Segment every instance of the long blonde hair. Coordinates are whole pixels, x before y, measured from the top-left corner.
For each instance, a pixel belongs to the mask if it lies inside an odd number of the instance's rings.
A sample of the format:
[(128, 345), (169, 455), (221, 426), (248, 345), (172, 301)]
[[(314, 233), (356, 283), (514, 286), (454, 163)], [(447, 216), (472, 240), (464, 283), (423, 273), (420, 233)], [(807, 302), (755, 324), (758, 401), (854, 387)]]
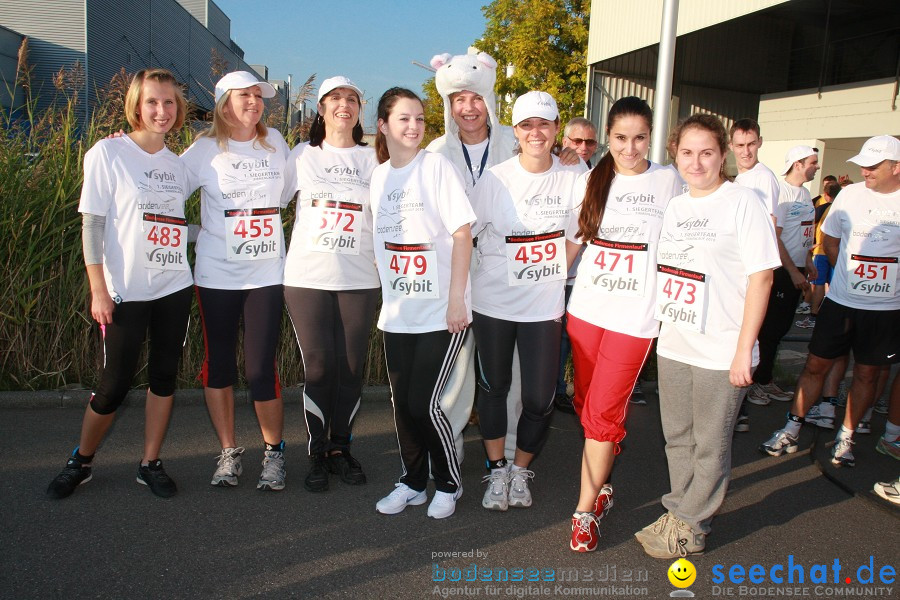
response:
[[(209, 129), (200, 134), (200, 137), (207, 137), (215, 139), (220, 149), (224, 151), (228, 151), (228, 142), (231, 137), (231, 133), (232, 127), (225, 112), (225, 105), (230, 99), (231, 94), (233, 90), (228, 90), (216, 103), (213, 113), (212, 123)], [(256, 138), (254, 144), (258, 143), (262, 148), (270, 152), (275, 152), (275, 147), (268, 143), (266, 139), (268, 131), (267, 127), (261, 120), (255, 125), (256, 133)]]

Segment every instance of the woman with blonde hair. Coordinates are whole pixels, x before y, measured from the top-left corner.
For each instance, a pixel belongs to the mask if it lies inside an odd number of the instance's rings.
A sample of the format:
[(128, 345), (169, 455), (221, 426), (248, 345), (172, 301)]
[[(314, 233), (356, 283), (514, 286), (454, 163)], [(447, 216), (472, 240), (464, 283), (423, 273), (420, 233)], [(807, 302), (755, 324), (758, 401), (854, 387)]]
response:
[(196, 245), (195, 281), (202, 320), (205, 354), (201, 375), (210, 417), (222, 448), (211, 484), (222, 487), (236, 486), (242, 471), (241, 456), (245, 449), (236, 445), (233, 386), (237, 381), (236, 344), (242, 322), (245, 373), (264, 442), (263, 468), (256, 487), (262, 490), (282, 490), (285, 484), (283, 429), (283, 407), (275, 360), (282, 316), (284, 243), (280, 209), (288, 147), (281, 135), (263, 124), (264, 99), (275, 96), (275, 88), (246, 71), (238, 71), (225, 75), (216, 83), (213, 125), (182, 154), (188, 177), (188, 192), (201, 188), (201, 228)]

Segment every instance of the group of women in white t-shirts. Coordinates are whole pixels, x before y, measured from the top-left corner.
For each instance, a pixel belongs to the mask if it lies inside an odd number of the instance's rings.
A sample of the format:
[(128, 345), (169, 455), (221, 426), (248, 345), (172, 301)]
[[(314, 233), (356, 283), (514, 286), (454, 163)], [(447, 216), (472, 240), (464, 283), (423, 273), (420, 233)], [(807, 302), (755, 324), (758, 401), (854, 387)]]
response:
[[(412, 91), (392, 87), (378, 101), (375, 149), (362, 143), (360, 88), (343, 76), (323, 81), (309, 141), (290, 151), (280, 133), (261, 124), (265, 101), (275, 90), (246, 71), (230, 73), (217, 82), (213, 124), (179, 159), (165, 148), (164, 135), (184, 121), (184, 100), (173, 76), (159, 69), (138, 72), (125, 102), (132, 133), (100, 142), (86, 154), (83, 199), (85, 255), (92, 295), (92, 315), (105, 330), (105, 368), (85, 415), (79, 445), (48, 489), (49, 496), (63, 498), (91, 479), (92, 457), (132, 381), (143, 339), (150, 334), (146, 440), (137, 480), (164, 498), (177, 492), (159, 460), (194, 286), (200, 307), (206, 355), (201, 374), (211, 419), (221, 447), (211, 484), (237, 486), (244, 451), (235, 438), (233, 385), (238, 381), (236, 349), (242, 328), (244, 369), (265, 446), (259, 490), (285, 488), (283, 413), (275, 357), (284, 304), (298, 339), (306, 377), (303, 395), (311, 461), (304, 487), (313, 492), (328, 490), (330, 474), (353, 486), (367, 482), (360, 463), (350, 454), (353, 421), (358, 411), (365, 357), (378, 299), (403, 474), (393, 490), (375, 505), (387, 515), (425, 503), (429, 478), (437, 488), (426, 514), (437, 519), (452, 515), (463, 488), (453, 433), (440, 405), (441, 393), (470, 327), (478, 349), (478, 412), (487, 461), (482, 507), (493, 510), (531, 507), (532, 461), (544, 442), (553, 406), (567, 267), (583, 252), (567, 313), (575, 371), (575, 406), (585, 432), (580, 493), (571, 523), (571, 550), (596, 550), (599, 522), (614, 504), (609, 475), (625, 431), (628, 397), (658, 335), (660, 402), (672, 490), (662, 498), (667, 513), (635, 535), (649, 555), (665, 558), (702, 552), (712, 517), (724, 498), (730, 467), (730, 437), (742, 394), (757, 359), (755, 340), (765, 309), (772, 268), (779, 264), (772, 223), (754, 193), (724, 179), (726, 133), (718, 118), (698, 114), (677, 125), (668, 143), (678, 171), (648, 161), (652, 114), (645, 101), (630, 96), (614, 103), (607, 119), (609, 150), (590, 172), (583, 163), (564, 167), (552, 151), (561, 126), (556, 103), (546, 92), (531, 91), (517, 98), (511, 115), (520, 153), (486, 171), (468, 198), (462, 176), (446, 158), (421, 149), (425, 130), (423, 102)], [(512, 464), (504, 458), (508, 395), (515, 348), (521, 364), (523, 405)], [(201, 224), (192, 279), (185, 250), (190, 230), (184, 218), (184, 201), (198, 187), (201, 191)], [(285, 248), (280, 210), (296, 197), (296, 216), (289, 248)]]

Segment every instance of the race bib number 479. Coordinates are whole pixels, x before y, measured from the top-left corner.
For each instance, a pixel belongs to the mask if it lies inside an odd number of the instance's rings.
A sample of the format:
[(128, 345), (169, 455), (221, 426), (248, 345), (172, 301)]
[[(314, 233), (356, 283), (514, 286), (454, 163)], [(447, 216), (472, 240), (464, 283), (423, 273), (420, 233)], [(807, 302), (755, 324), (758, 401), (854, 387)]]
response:
[(163, 270), (188, 270), (189, 266), (186, 253), (187, 243), (187, 219), (172, 216), (144, 213), (142, 221), (142, 233), (144, 253), (144, 267)]
[(670, 323), (684, 329), (701, 332), (705, 326), (706, 286), (706, 275), (702, 273), (660, 264), (657, 267), (657, 284), (655, 310), (654, 318), (662, 322)]
[(399, 297), (414, 299), (434, 299), (439, 297), (437, 256), (432, 243), (408, 244), (398, 244), (385, 242), (385, 256), (388, 266), (388, 281), (387, 290), (389, 295)]
[(564, 246), (564, 232), (562, 230), (542, 234), (505, 236), (508, 272), (508, 283), (512, 286), (533, 285), (546, 282), (564, 280), (567, 273)]
[(268, 208), (240, 209), (233, 209), (225, 210), (227, 259), (233, 261), (260, 260), (281, 257), (280, 236), (281, 223), (280, 210), (276, 206)]

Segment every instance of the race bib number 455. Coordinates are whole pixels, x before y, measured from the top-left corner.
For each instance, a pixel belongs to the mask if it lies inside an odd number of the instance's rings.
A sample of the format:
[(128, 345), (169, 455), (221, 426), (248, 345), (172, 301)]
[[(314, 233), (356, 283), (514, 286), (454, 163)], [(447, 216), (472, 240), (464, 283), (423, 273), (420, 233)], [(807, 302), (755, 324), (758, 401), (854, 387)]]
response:
[(392, 296), (414, 299), (434, 299), (439, 297), (438, 272), (437, 257), (432, 243), (408, 244), (398, 244), (385, 242), (385, 256), (388, 266), (388, 278), (387, 293)]
[(546, 282), (564, 280), (566, 276), (566, 258), (564, 248), (564, 232), (561, 230), (548, 233), (529, 235), (505, 236), (508, 272), (508, 283), (512, 286), (533, 285)]
[(280, 211), (276, 206), (267, 208), (241, 209), (230, 209), (224, 211), (226, 230), (227, 259), (233, 261), (258, 260), (277, 258), (281, 256), (280, 237), (281, 222)]
[(684, 329), (701, 332), (705, 326), (706, 286), (706, 275), (702, 273), (660, 264), (657, 267), (657, 284), (655, 310), (654, 318), (662, 322), (670, 323)]
[(893, 298), (896, 294), (898, 271), (898, 257), (879, 257), (851, 254), (847, 279), (848, 293), (860, 296)]
[(163, 270), (188, 270), (189, 266), (186, 253), (187, 243), (187, 219), (172, 216), (144, 213), (142, 223), (142, 232), (144, 255), (144, 267)]

